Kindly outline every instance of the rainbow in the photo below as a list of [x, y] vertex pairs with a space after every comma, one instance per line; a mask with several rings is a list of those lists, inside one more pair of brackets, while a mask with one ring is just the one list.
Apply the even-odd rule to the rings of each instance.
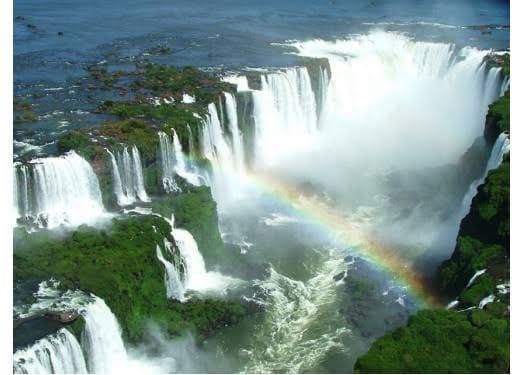
[[308, 218], [318, 225], [320, 229], [332, 235], [341, 243], [351, 248], [355, 254], [370, 262], [387, 274], [401, 287], [407, 286], [407, 291], [418, 305], [422, 307], [435, 307], [442, 306], [442, 302], [438, 300], [424, 277], [413, 269], [409, 261], [400, 257], [399, 252], [392, 248], [388, 247], [373, 239], [361, 230], [358, 225], [345, 216], [337, 209], [320, 200], [314, 196], [304, 196], [301, 192], [270, 176], [259, 174], [249, 174], [248, 178], [260, 189], [290, 207], [303, 216]]

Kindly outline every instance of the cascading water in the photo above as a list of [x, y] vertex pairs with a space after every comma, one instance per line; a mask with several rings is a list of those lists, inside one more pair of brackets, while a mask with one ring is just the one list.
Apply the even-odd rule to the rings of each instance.
[[198, 174], [194, 172], [192, 167], [186, 160], [180, 141], [175, 129], [172, 129], [173, 136], [171, 142], [167, 133], [159, 132], [160, 152], [162, 172], [163, 174], [163, 185], [166, 192], [176, 192], [180, 190], [174, 178], [174, 173], [185, 179], [190, 183], [196, 186], [201, 185], [201, 178]]
[[171, 220], [165, 219], [172, 227], [172, 235], [179, 251], [178, 255], [170, 241], [165, 240], [165, 248], [177, 262], [171, 262], [165, 259], [159, 246], [157, 248], [157, 256], [164, 265], [166, 270], [166, 282], [168, 298], [174, 298], [182, 302], [186, 300], [185, 295], [187, 291], [195, 291], [203, 293], [217, 293], [222, 294], [226, 292], [229, 287], [237, 283], [239, 280], [229, 277], [223, 275], [218, 272], [211, 271], [207, 271], [203, 257], [199, 250], [197, 242], [189, 231], [175, 227], [175, 221], [173, 216]]
[[242, 135], [238, 126], [237, 110], [237, 106], [235, 96], [230, 93], [225, 92], [226, 113], [227, 115], [230, 133], [232, 138], [232, 151], [235, 163], [236, 170], [240, 172], [244, 171], [244, 165], [245, 161], [244, 150]]
[[317, 110], [318, 122], [318, 128], [322, 121], [323, 114], [323, 110], [325, 106], [328, 86], [330, 81], [329, 75], [327, 69], [320, 67], [319, 78], [319, 87], [318, 91], [319, 95], [318, 96], [319, 98], [317, 102], [318, 104]]
[[302, 149], [308, 148], [315, 144], [317, 136], [317, 117], [316, 100], [312, 89], [309, 75], [306, 68], [300, 67], [261, 76], [261, 90], [252, 91], [254, 106], [255, 136], [255, 150], [256, 164], [273, 165], [282, 157]]
[[[401, 34], [382, 32], [374, 32], [367, 35], [331, 42], [319, 40], [292, 43], [300, 56], [329, 59], [331, 78], [328, 86], [321, 122], [322, 136], [318, 138], [317, 145], [323, 154], [328, 150], [346, 164], [358, 164], [376, 168], [388, 166], [395, 168], [420, 167], [455, 163], [476, 138], [482, 134], [487, 105], [499, 95], [502, 79], [498, 68], [487, 68], [483, 58], [490, 52], [468, 47], [457, 49], [453, 44], [416, 42]], [[334, 163], [331, 157], [326, 162]]]
[[75, 336], [66, 329], [62, 328], [56, 333], [43, 338], [35, 342], [32, 346], [19, 350], [14, 353], [13, 364], [14, 373], [21, 374], [68, 374], [87, 373], [86, 364], [82, 350]]
[[246, 76], [233, 75], [229, 75], [222, 78], [223, 81], [226, 82], [233, 84], [237, 86], [237, 92], [247, 91], [251, 91], [249, 87], [248, 81]]
[[[171, 262], [165, 258], [163, 253], [161, 247], [157, 245], [156, 249], [156, 253], [157, 257], [165, 267], [165, 282], [167, 298], [176, 299], [181, 302], [185, 301], [184, 292], [185, 294], [185, 282], [184, 277], [187, 272], [182, 272], [182, 276], [180, 270], [181, 268], [179, 263], [177, 268], [175, 264], [178, 262]], [[169, 241], [165, 240], [165, 249], [170, 251], [172, 257], [176, 257], [173, 250], [173, 247]]]
[[214, 196], [221, 203], [225, 201], [227, 197], [231, 197], [238, 188], [238, 178], [233, 151], [227, 139], [220, 122], [215, 105], [212, 102], [208, 107], [208, 113], [205, 118], [201, 132], [200, 142], [201, 154], [211, 162], [213, 175], [211, 185]]
[[468, 213], [473, 199], [477, 193], [477, 189], [484, 181], [490, 171], [497, 168], [501, 163], [505, 154], [509, 151], [510, 142], [507, 134], [501, 133], [493, 145], [489, 159], [483, 175], [471, 183], [462, 201], [461, 207], [458, 214], [461, 221]]
[[134, 144], [131, 148], [131, 156], [128, 150], [128, 147], [124, 147], [121, 151], [116, 151], [116, 156], [111, 151], [107, 150], [111, 160], [114, 191], [119, 206], [127, 206], [139, 200], [143, 202], [149, 202], [150, 200], [145, 190], [143, 176], [142, 165], [139, 151]]
[[94, 302], [88, 305], [82, 312], [85, 322], [85, 327], [82, 339], [82, 345], [86, 351], [88, 367], [90, 372], [97, 373], [115, 373], [124, 368], [127, 361], [127, 355], [121, 334], [121, 330], [117, 320], [111, 311], [102, 299], [96, 297]]
[[135, 358], [127, 351], [122, 338], [122, 334], [120, 326], [115, 316], [103, 300], [93, 295], [94, 301], [81, 310], [83, 316], [85, 321], [85, 327], [82, 336], [82, 347], [86, 354], [89, 373], [112, 373], [116, 374], [129, 373], [167, 373], [169, 370], [163, 367], [162, 363], [150, 358], [146, 359]]
[[105, 215], [98, 179], [89, 163], [72, 150], [63, 156], [35, 159], [24, 165], [14, 164], [15, 184], [16, 211], [18, 216], [43, 227], [52, 228], [62, 225], [79, 225], [85, 223], [93, 223]]

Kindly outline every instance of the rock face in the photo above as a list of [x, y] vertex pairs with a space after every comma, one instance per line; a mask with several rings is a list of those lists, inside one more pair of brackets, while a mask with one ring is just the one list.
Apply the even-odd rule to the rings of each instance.
[[63, 312], [49, 312], [44, 315], [49, 319], [57, 321], [63, 323], [68, 323], [72, 322], [77, 319], [80, 315], [78, 312], [74, 311], [67, 311]]
[[364, 261], [359, 258], [352, 258], [346, 261], [350, 262], [345, 279], [345, 292], [348, 296], [342, 311], [345, 317], [351, 326], [354, 333], [362, 336], [363, 338], [372, 339], [376, 338], [388, 331], [397, 328], [406, 323], [409, 315], [415, 311], [415, 306], [409, 305], [405, 305], [403, 300], [398, 298], [401, 296], [395, 291], [389, 289], [389, 280], [387, 276], [373, 269]]

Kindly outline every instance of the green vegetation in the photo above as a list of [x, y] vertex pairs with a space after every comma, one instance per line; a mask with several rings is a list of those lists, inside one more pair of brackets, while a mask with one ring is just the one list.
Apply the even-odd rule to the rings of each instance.
[[117, 81], [125, 72], [119, 71], [113, 73], [109, 73], [106, 67], [102, 65], [90, 65], [85, 68], [88, 73], [90, 78], [101, 83], [103, 88], [107, 90], [112, 88]]
[[217, 267], [228, 272], [235, 272], [241, 258], [226, 248], [221, 238], [218, 228], [218, 219], [215, 200], [214, 201], [209, 187], [205, 186], [193, 187], [191, 191], [174, 196], [168, 196], [153, 202], [153, 211], [158, 213], [166, 217], [170, 217], [174, 213], [176, 227], [188, 230], [194, 237], [205, 260], [207, 268], [210, 269]]
[[216, 101], [218, 96], [223, 91], [233, 91], [233, 85], [220, 81], [219, 79], [196, 68], [188, 66], [181, 69], [176, 67], [156, 64], [148, 64], [143, 67], [143, 76], [132, 84], [135, 89], [145, 89], [157, 96], [170, 96], [181, 101], [183, 92], [189, 94], [195, 97], [197, 101], [206, 104]]
[[384, 336], [376, 341], [368, 353], [359, 358], [355, 366], [356, 372], [365, 373], [505, 373], [509, 371], [509, 330], [508, 311], [505, 306], [499, 303], [492, 303], [483, 310], [474, 310], [466, 312], [459, 312], [440, 309], [434, 310], [422, 310], [410, 318], [407, 326], [396, 330]]
[[493, 132], [497, 132], [496, 136], [503, 132], [510, 133], [510, 90], [507, 90], [504, 96], [495, 102], [490, 105], [486, 120], [487, 126], [489, 128], [494, 128]]
[[67, 152], [71, 150], [75, 150], [78, 154], [90, 160], [94, 159], [96, 152], [95, 148], [93, 145], [89, 136], [83, 132], [75, 130], [73, 130], [65, 133], [60, 136], [57, 143], [58, 152], [63, 153]]
[[24, 111], [22, 114], [18, 115], [15, 116], [14, 121], [16, 123], [23, 123], [34, 122], [38, 121], [38, 115], [31, 111]]
[[114, 122], [110, 122], [103, 124], [98, 130], [99, 134], [111, 139], [112, 143], [124, 143], [130, 145], [136, 145], [144, 158], [153, 161], [156, 157], [158, 144], [159, 142], [157, 132], [152, 127], [142, 120], [131, 119], [127, 120]]
[[183, 104], [175, 105], [162, 104], [157, 106], [147, 103], [105, 101], [98, 109], [109, 113], [123, 119], [141, 119], [141, 121], [150, 121], [154, 123], [161, 124], [159, 127], [169, 134], [169, 129], [174, 128], [178, 135], [184, 150], [188, 153], [189, 147], [189, 139], [188, 126], [195, 130], [194, 133], [198, 134], [197, 126], [200, 126], [201, 120], [195, 117], [192, 113], [199, 113], [204, 116], [205, 112], [202, 108], [194, 108], [190, 105]]
[[491, 276], [487, 274], [483, 274], [477, 278], [471, 286], [463, 291], [460, 295], [459, 300], [460, 304], [464, 306], [478, 306], [482, 299], [492, 294], [496, 287], [496, 284], [494, 280]]
[[[476, 272], [487, 268], [492, 261], [501, 254], [505, 252], [504, 247], [497, 245], [486, 245], [474, 238], [467, 236], [460, 236], [458, 240], [456, 248], [452, 258], [444, 262], [441, 267], [439, 273], [440, 289], [449, 296], [453, 297], [459, 295], [470, 279]], [[483, 295], [484, 297], [490, 293]]]
[[170, 225], [164, 220], [155, 216], [142, 216], [123, 219], [113, 219], [111, 229], [101, 230], [83, 226], [61, 238], [56, 233], [42, 232], [24, 235], [20, 231], [15, 239], [14, 268], [14, 279], [15, 283], [30, 279], [43, 280], [53, 277], [61, 282], [63, 288], [78, 289], [94, 294], [104, 299], [118, 319], [128, 340], [135, 341], [140, 339], [147, 320], [153, 320], [163, 327], [171, 334], [178, 334], [187, 329], [195, 329], [202, 334], [206, 334], [216, 327], [226, 324], [232, 324], [240, 319], [244, 313], [244, 309], [235, 302], [216, 300], [195, 300], [187, 305], [167, 300], [164, 282], [164, 268], [156, 256], [156, 246], [162, 244], [164, 238], [172, 239]]

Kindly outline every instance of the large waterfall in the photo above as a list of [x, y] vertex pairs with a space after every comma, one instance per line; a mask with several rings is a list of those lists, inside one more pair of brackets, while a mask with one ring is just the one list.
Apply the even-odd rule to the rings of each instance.
[[272, 165], [288, 154], [312, 147], [317, 140], [317, 116], [316, 101], [307, 69], [300, 67], [261, 76], [261, 90], [252, 90], [254, 106], [255, 134], [255, 148], [254, 152], [257, 164]]
[[[483, 60], [489, 52], [467, 47], [459, 49], [452, 44], [416, 42], [401, 34], [382, 32], [374, 32], [367, 35], [334, 42], [316, 40], [291, 44], [301, 56], [325, 58], [329, 61], [331, 77], [327, 90], [321, 121], [322, 136], [317, 140], [317, 146], [323, 151], [328, 151], [345, 163], [367, 165], [372, 168], [388, 166], [396, 168], [422, 167], [455, 163], [478, 136], [482, 135], [487, 105], [498, 97], [502, 83], [500, 68], [489, 68]], [[333, 162], [333, 157], [326, 161]]]
[[101, 196], [98, 179], [89, 163], [73, 151], [63, 155], [64, 156], [35, 159], [26, 164], [14, 163], [14, 204], [17, 218], [24, 219], [43, 227], [53, 228], [62, 225], [78, 225], [84, 223], [91, 223], [103, 216], [105, 212]]
[[18, 350], [14, 355], [13, 362], [14, 373], [21, 374], [50, 374], [54, 373], [59, 374], [87, 373], [86, 364], [82, 350], [76, 338], [66, 329], [61, 329], [56, 333], [45, 337], [37, 341], [31, 346], [25, 349]]
[[116, 196], [118, 205], [123, 206], [129, 205], [139, 200], [143, 202], [149, 202], [150, 200], [145, 190], [142, 165], [139, 151], [134, 144], [131, 148], [131, 155], [126, 146], [121, 151], [113, 152], [107, 150], [111, 160], [113, 180], [114, 192]]
[[[167, 192], [176, 192], [180, 190], [174, 178], [175, 174], [176, 174], [185, 179], [190, 183], [197, 186], [201, 184], [201, 178], [193, 169], [183, 152], [181, 143], [175, 129], [172, 129], [172, 139], [164, 132], [159, 132], [160, 154], [162, 173], [162, 179], [164, 190]], [[190, 140], [190, 145], [193, 143]]]

